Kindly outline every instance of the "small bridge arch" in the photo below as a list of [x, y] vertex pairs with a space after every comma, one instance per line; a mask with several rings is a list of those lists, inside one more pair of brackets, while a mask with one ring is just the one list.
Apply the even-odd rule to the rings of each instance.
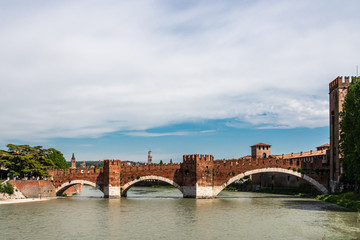
[[75, 180], [71, 180], [62, 184], [58, 187], [54, 190], [56, 190], [56, 194], [57, 196], [62, 195], [64, 191], [70, 187], [79, 184], [84, 185], [88, 185], [96, 188], [102, 191], [100, 187], [95, 183], [87, 180], [82, 180], [79, 179]]
[[160, 181], [165, 182], [175, 187], [183, 193], [182, 187], [174, 181], [164, 177], [153, 175], [149, 175], [151, 176], [142, 176], [129, 182], [122, 186], [121, 192], [121, 196], [126, 197], [127, 195], [127, 191], [135, 184], [142, 181], [151, 180], [156, 180]]
[[237, 175], [231, 178], [223, 184], [217, 188], [214, 192], [214, 197], [216, 196], [224, 189], [229, 185], [236, 181], [240, 180], [240, 179], [254, 174], [263, 173], [282, 173], [292, 175], [300, 178], [306, 181], [313, 186], [320, 192], [323, 194], [328, 194], [328, 189], [324, 186], [314, 179], [304, 174], [291, 170], [280, 168], [260, 168], [262, 169], [258, 169], [247, 171], [243, 173]]

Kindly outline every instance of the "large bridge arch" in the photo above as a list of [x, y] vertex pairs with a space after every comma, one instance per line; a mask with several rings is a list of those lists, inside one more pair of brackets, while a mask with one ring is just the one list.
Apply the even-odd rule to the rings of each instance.
[[65, 182], [55, 189], [56, 191], [56, 195], [62, 195], [63, 192], [70, 187], [75, 185], [78, 184], [85, 185], [89, 185], [98, 189], [101, 191], [102, 191], [100, 187], [95, 183], [87, 180], [83, 180], [77, 179], [78, 180], [73, 180], [66, 182]]
[[295, 176], [300, 178], [306, 181], [313, 186], [319, 191], [324, 194], [328, 194], [328, 189], [324, 186], [314, 179], [304, 174], [291, 170], [280, 168], [260, 168], [262, 169], [258, 169], [247, 171], [243, 173], [237, 175], [231, 178], [223, 184], [215, 189], [214, 192], [214, 197], [215, 197], [224, 189], [229, 185], [234, 182], [240, 180], [240, 179], [254, 174], [263, 173], [283, 173]]
[[121, 196], [125, 197], [126, 195], [127, 197], [127, 191], [135, 184], [142, 181], [149, 180], [156, 180], [165, 182], [175, 187], [181, 191], [182, 194], [183, 192], [182, 187], [174, 181], [167, 178], [161, 176], [151, 175], [149, 176], [142, 176], [129, 182], [122, 186], [121, 191]]

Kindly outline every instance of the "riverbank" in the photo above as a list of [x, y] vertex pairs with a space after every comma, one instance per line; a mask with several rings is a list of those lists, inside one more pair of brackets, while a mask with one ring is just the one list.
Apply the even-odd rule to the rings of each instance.
[[251, 191], [247, 191], [241, 190], [235, 187], [228, 187], [223, 190], [225, 191], [246, 192], [265, 193], [274, 194], [289, 195], [303, 197], [315, 197], [315, 195], [313, 195], [308, 191], [305, 190], [307, 189], [272, 189], [274, 190], [268, 189], [263, 189]]
[[[274, 190], [266, 189], [261, 189], [256, 191], [251, 191], [249, 192], [268, 193], [273, 194], [290, 195], [294, 196], [310, 198], [314, 198], [318, 200], [324, 201], [338, 205], [346, 208], [352, 211], [360, 211], [360, 194], [358, 194], [351, 192], [344, 193], [338, 194], [334, 194], [314, 195], [309, 192], [298, 190], [300, 189], [278, 189]], [[244, 192], [234, 187], [228, 187], [223, 190], [227, 191], [233, 191]]]
[[357, 194], [352, 192], [348, 192], [346, 193], [336, 194], [320, 195], [316, 196], [316, 199], [332, 203], [342, 206], [349, 209], [353, 211], [358, 211], [360, 208], [360, 194]]
[[27, 198], [23, 199], [14, 199], [0, 200], [0, 205], [5, 204], [15, 204], [22, 203], [37, 202], [50, 200], [53, 198]]

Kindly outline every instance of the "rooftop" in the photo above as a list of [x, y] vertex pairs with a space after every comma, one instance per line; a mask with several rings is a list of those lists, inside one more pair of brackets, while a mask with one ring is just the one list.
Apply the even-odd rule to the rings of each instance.
[[267, 146], [271, 147], [272, 146], [264, 143], [259, 143], [254, 145], [253, 145], [250, 147], [259, 146]]

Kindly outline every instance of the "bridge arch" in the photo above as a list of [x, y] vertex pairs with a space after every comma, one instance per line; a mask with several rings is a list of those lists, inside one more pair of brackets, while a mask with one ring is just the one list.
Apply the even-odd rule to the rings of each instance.
[[66, 182], [65, 182], [55, 189], [56, 191], [56, 195], [62, 195], [63, 192], [70, 187], [76, 185], [76, 184], [87, 185], [94, 187], [102, 191], [100, 187], [95, 183], [87, 180], [83, 180], [77, 179], [78, 180], [73, 180]]
[[243, 173], [237, 175], [231, 178], [226, 182], [220, 186], [215, 189], [214, 193], [214, 197], [215, 197], [225, 188], [229, 185], [236, 181], [240, 180], [240, 179], [250, 175], [261, 173], [283, 173], [295, 176], [300, 178], [306, 181], [313, 186], [320, 192], [323, 194], [328, 194], [328, 189], [324, 186], [314, 179], [304, 174], [291, 170], [280, 168], [260, 168], [262, 169], [258, 169], [247, 171]]
[[156, 180], [165, 182], [175, 187], [183, 193], [182, 188], [181, 186], [174, 181], [167, 178], [161, 176], [151, 175], [149, 176], [141, 176], [141, 177], [129, 182], [122, 186], [121, 192], [121, 196], [125, 196], [124, 197], [127, 195], [127, 191], [135, 184], [142, 181], [149, 180]]

